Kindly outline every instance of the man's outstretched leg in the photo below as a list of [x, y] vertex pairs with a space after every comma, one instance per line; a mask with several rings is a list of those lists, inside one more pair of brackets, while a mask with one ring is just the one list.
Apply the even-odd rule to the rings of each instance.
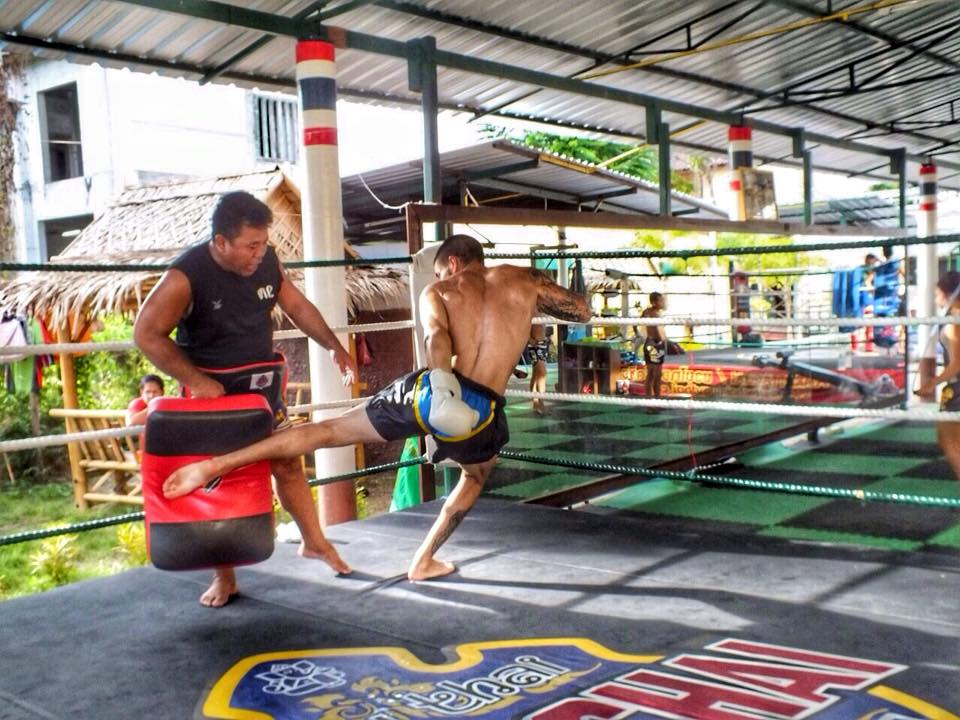
[[480, 493], [486, 480], [497, 461], [495, 457], [481, 464], [462, 466], [462, 474], [457, 486], [444, 503], [438, 516], [423, 542], [415, 554], [408, 571], [408, 579], [412, 581], [420, 581], [451, 574], [456, 568], [452, 563], [436, 560], [434, 555], [450, 536], [472, 507]]
[[316, 449], [338, 447], [358, 443], [385, 441], [374, 428], [367, 417], [364, 406], [359, 406], [338, 417], [277, 432], [270, 437], [234, 452], [200, 461], [181, 467], [165, 480], [162, 486], [164, 497], [171, 499], [185, 495], [207, 484], [212, 480], [237, 468], [263, 460], [298, 459], [303, 455]]

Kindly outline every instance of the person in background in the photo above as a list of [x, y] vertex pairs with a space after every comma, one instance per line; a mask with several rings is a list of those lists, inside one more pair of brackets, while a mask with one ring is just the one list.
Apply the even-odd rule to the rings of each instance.
[[157, 374], [146, 374], [140, 379], [138, 396], [129, 403], [126, 411], [125, 422], [126, 426], [140, 425], [145, 424], [149, 403], [153, 398], [164, 396], [164, 382]]
[[[646, 336], [643, 346], [643, 354], [646, 367], [645, 382], [645, 397], [650, 398], [661, 398], [662, 387], [662, 372], [664, 360], [667, 353], [667, 343], [662, 327], [654, 324], [646, 327]], [[649, 297], [650, 305], [641, 313], [641, 318], [661, 318], [666, 307], [666, 298], [662, 293], [652, 292]], [[656, 412], [656, 408], [648, 408], [648, 412]]]
[[[550, 341], [546, 334], [546, 326], [534, 324], [531, 328], [530, 337], [525, 352], [526, 358], [531, 365], [530, 392], [546, 393], [547, 370], [546, 365], [549, 351]], [[543, 400], [539, 398], [535, 398], [532, 403], [534, 412], [541, 417], [547, 413]]]
[[[943, 324], [940, 329], [939, 340], [943, 350], [943, 370], [922, 385], [915, 393], [920, 396], [932, 398], [938, 385], [945, 384], [940, 394], [940, 410], [950, 412], [960, 411], [960, 326], [953, 324]], [[937, 304], [943, 309], [946, 316], [952, 318], [960, 318], [960, 274], [956, 271], [948, 271], [938, 280], [935, 292]], [[937, 431], [938, 441], [945, 457], [956, 477], [960, 480], [960, 422], [937, 422]]]

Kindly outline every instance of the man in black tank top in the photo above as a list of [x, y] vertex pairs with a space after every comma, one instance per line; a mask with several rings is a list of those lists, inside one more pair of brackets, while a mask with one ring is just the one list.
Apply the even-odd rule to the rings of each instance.
[[[211, 240], [193, 247], [177, 258], [145, 301], [135, 324], [134, 337], [136, 344], [154, 365], [173, 377], [194, 397], [217, 397], [242, 390], [232, 388], [227, 380], [239, 367], [274, 362], [272, 311], [277, 304], [301, 331], [328, 350], [347, 384], [360, 376], [354, 361], [335, 336], [315, 306], [288, 280], [274, 250], [268, 244], [268, 230], [273, 218], [270, 208], [247, 192], [234, 192], [223, 195], [213, 213]], [[305, 557], [323, 559], [338, 573], [350, 573], [350, 569], [323, 534], [299, 457], [272, 461], [272, 469], [281, 503], [296, 521], [303, 538], [300, 553]], [[217, 568], [212, 585], [200, 598], [202, 605], [221, 607], [238, 591], [233, 568]], [[174, 328], [177, 332], [175, 341], [169, 337]]]

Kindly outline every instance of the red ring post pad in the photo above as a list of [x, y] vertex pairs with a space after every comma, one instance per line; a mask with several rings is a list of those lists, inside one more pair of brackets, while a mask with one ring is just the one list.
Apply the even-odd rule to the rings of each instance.
[[273, 415], [269, 405], [261, 395], [241, 394], [206, 399], [167, 397], [155, 398], [149, 405], [141, 470], [146, 524], [147, 549], [153, 565], [162, 570], [185, 570], [256, 563], [270, 557], [274, 547], [274, 516], [269, 461], [262, 461], [234, 470], [209, 486], [171, 500], [163, 498], [162, 484], [173, 471], [189, 463], [233, 451], [269, 436], [273, 426]]

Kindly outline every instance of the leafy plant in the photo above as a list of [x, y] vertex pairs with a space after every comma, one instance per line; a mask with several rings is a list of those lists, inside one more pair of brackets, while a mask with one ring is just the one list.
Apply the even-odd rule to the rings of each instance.
[[[504, 138], [524, 145], [592, 164], [608, 163], [606, 168], [651, 182], [658, 182], [658, 153], [656, 148], [643, 144], [635, 145], [573, 135], [561, 135], [539, 131], [525, 131], [521, 136], [512, 136], [507, 129], [488, 125], [483, 130], [484, 135], [491, 139]], [[671, 175], [671, 187], [675, 190], [689, 194], [695, 190], [693, 181], [674, 171]]]
[[[124, 408], [138, 392], [139, 380], [145, 374], [158, 372], [138, 350], [121, 352], [93, 352], [76, 359], [77, 390], [79, 406], [86, 408]], [[102, 318], [102, 328], [92, 335], [93, 342], [112, 342], [133, 340], [133, 325], [127, 318], [113, 315]], [[165, 379], [167, 386], [172, 385], [172, 381]]]
[[75, 545], [76, 537], [69, 535], [62, 535], [44, 539], [30, 557], [30, 566], [39, 584], [44, 587], [53, 587], [69, 583], [75, 578], [77, 573], [76, 562], [79, 552]]
[[116, 534], [118, 545], [117, 550], [128, 566], [132, 567], [144, 565], [148, 562], [146, 545], [145, 528], [142, 523], [130, 523], [117, 526]]

